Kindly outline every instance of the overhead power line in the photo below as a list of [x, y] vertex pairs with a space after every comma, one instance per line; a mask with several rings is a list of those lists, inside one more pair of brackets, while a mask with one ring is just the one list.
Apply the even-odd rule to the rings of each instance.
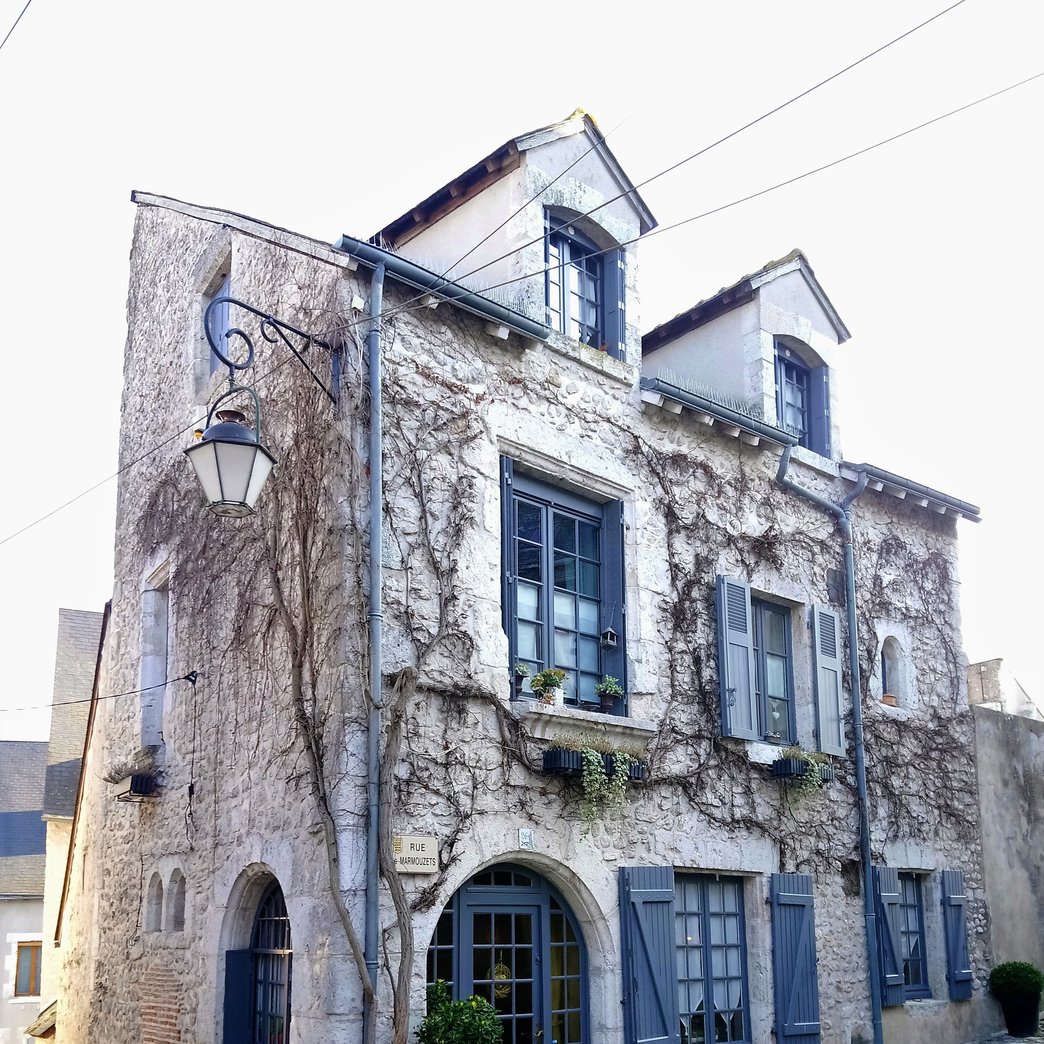
[[[608, 249], [617, 249], [711, 216], [800, 181], [852, 159], [856, 158], [1025, 85], [1044, 76], [1043, 71], [918, 124], [877, 142], [795, 176], [711, 209], [690, 216], [618, 244]], [[1, 546], [46, 520], [153, 454], [184, 433], [191, 430], [206, 418], [200, 419], [170, 435], [122, 466], [118, 470], [54, 509], [0, 540]], [[481, 295], [497, 289], [543, 275], [549, 270], [546, 265], [536, 270], [474, 291]], [[390, 318], [410, 312], [427, 310], [427, 304], [407, 304], [382, 310], [381, 318]], [[289, 357], [257, 378], [255, 384], [261, 383], [289, 362]], [[373, 318], [368, 316], [342, 325], [340, 329], [345, 330], [369, 321]], [[596, 256], [607, 253], [607, 249], [594, 252], [590, 256]]]
[[140, 689], [70, 700], [59, 701], [29, 706], [17, 707], [0, 707], [0, 713], [27, 712], [89, 703], [96, 699], [99, 701], [140, 694], [165, 687], [170, 684], [180, 681], [187, 681], [194, 686], [200, 674], [194, 670], [183, 676], [167, 679], [163, 682]]
[[5, 45], [17, 26], [33, 0], [27, 0], [25, 5], [0, 43], [0, 50]]

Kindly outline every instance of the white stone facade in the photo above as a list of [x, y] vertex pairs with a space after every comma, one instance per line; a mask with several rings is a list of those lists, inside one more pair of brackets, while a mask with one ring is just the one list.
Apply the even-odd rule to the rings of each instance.
[[[414, 1030], [423, 1014], [426, 947], [446, 902], [479, 870], [507, 862], [549, 880], [576, 917], [586, 951], [585, 1042], [623, 1042], [619, 867], [657, 866], [742, 879], [749, 1041], [772, 1040], [776, 1015], [769, 885], [772, 873], [807, 873], [813, 880], [823, 1042], [871, 1041], [850, 718], [834, 784], [799, 802], [768, 773], [776, 745], [721, 737], [714, 588], [717, 574], [736, 577], [789, 613], [796, 742], [816, 746], [809, 609], [836, 602], [841, 553], [837, 528], [827, 514], [776, 483], [780, 447], [641, 393], [636, 266], [628, 260], [627, 345], [620, 360], [556, 334], [543, 343], [493, 336], [483, 321], [448, 304], [417, 309], [416, 293], [389, 275], [384, 296], [385, 692], [408, 687], [401, 717], [385, 714], [386, 742], [396, 731], [392, 831], [439, 838], [441, 873], [403, 876], [415, 950], [410, 1000]], [[330, 247], [227, 213], [140, 196], [131, 263], [121, 465], [172, 430], [193, 427], [219, 392], [198, 336], [202, 302], [222, 265], [232, 271], [232, 296], [344, 344], [344, 402], [335, 413], [296, 365], [259, 340], [263, 435], [282, 462], [255, 519], [229, 523], [207, 514], [176, 439], [121, 475], [112, 615], [99, 693], [138, 689], [143, 655], [155, 675], [156, 648], [142, 649], [144, 581], [164, 567], [169, 587], [167, 678], [198, 672], [197, 682], [170, 681], [163, 704], [158, 794], [140, 803], [115, 802], [108, 781], [140, 748], [142, 703], [133, 697], [97, 703], [62, 933], [59, 1041], [222, 1041], [226, 953], [249, 946], [253, 914], [265, 882], [276, 878], [284, 894], [294, 942], [290, 1042], [359, 1040], [361, 980], [329, 892], [328, 849], [291, 701], [294, 664], [276, 603], [281, 581], [292, 620], [310, 627], [303, 691], [322, 755], [348, 912], [361, 927], [365, 860], [366, 520], [365, 336], [371, 272]], [[980, 994], [990, 954], [977, 816], [972, 720], [967, 705], [957, 597], [955, 518], [869, 490], [854, 509], [873, 861], [923, 874], [929, 975], [933, 998], [884, 1012], [888, 1041], [935, 1041], [964, 1041], [989, 1019]], [[626, 717], [510, 700], [509, 642], [502, 623], [502, 456], [524, 473], [599, 503], [622, 501], [626, 619], [615, 624], [626, 651]], [[586, 829], [578, 812], [578, 785], [540, 772], [541, 751], [562, 734], [610, 737], [645, 749], [649, 778], [627, 787], [623, 808]], [[937, 881], [941, 869], [964, 871], [974, 999], [949, 1003]], [[574, 157], [575, 138], [533, 153], [524, 186], [505, 181], [482, 200], [512, 209]], [[604, 168], [591, 159], [553, 187], [551, 203], [582, 212], [607, 195]], [[873, 681], [882, 640], [893, 634], [904, 650], [905, 699], [886, 708]], [[834, 461], [803, 452], [790, 466], [796, 480], [837, 501], [851, 488]], [[637, 236], [638, 219], [622, 204], [596, 220], [616, 243]], [[506, 227], [501, 246], [542, 234], [539, 205]], [[388, 889], [382, 889], [383, 963], [400, 953]], [[730, 395], [769, 399], [749, 361]], [[453, 260], [435, 240], [441, 221], [416, 238], [417, 257]], [[482, 222], [459, 207], [451, 239], [472, 243]], [[388, 976], [381, 972], [379, 1040], [392, 1040]], [[168, 891], [179, 873], [185, 878], [184, 924], [175, 928]], [[158, 923], [148, 921], [148, 884], [155, 874], [165, 892]], [[773, 285], [779, 307], [798, 307], [782, 279]], [[806, 343], [827, 336], [809, 320]], [[533, 848], [520, 848], [519, 830], [532, 831]]]

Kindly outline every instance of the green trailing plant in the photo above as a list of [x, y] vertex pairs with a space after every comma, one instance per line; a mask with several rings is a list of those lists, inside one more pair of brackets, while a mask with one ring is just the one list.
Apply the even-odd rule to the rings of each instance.
[[503, 1044], [503, 1028], [495, 1008], [486, 1000], [477, 996], [456, 1000], [451, 999], [449, 984], [442, 980], [437, 980], [427, 990], [428, 1011], [418, 1030], [417, 1037], [419, 1044]]
[[581, 817], [588, 829], [595, 819], [621, 807], [623, 802], [624, 788], [634, 759], [627, 752], [615, 751], [611, 755], [611, 771], [607, 770], [606, 755], [589, 747], [581, 751], [583, 764], [582, 775], [583, 798], [581, 804]]
[[819, 791], [824, 785], [822, 768], [830, 764], [828, 755], [815, 751], [807, 751], [796, 745], [791, 745], [780, 750], [776, 760], [791, 759], [805, 763], [805, 771], [802, 775], [784, 778], [789, 792], [799, 799], [810, 797]]

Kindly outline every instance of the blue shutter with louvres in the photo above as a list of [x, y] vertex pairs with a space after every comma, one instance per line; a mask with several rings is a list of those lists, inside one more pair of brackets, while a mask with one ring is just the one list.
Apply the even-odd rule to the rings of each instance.
[[252, 1012], [253, 965], [251, 950], [231, 950], [225, 952], [225, 972], [223, 1026], [223, 1044], [249, 1044], [253, 1041]]
[[772, 922], [776, 1040], [782, 1044], [816, 1044], [820, 1041], [820, 1029], [813, 889], [812, 877], [802, 874], [772, 874], [770, 895]]
[[813, 653], [817, 724], [818, 749], [825, 753], [840, 756], [845, 754], [842, 687], [841, 636], [839, 618], [837, 614], [826, 608], [814, 606], [812, 611], [813, 621]]
[[604, 255], [603, 270], [605, 326], [604, 338], [609, 354], [620, 359], [625, 356], [626, 341], [625, 293], [626, 289], [626, 262], [625, 253], [622, 248], [609, 251]]
[[677, 998], [677, 972], [674, 935], [675, 906], [673, 867], [621, 867], [619, 872], [625, 1044], [679, 1044], [679, 1018]]
[[[501, 567], [502, 627], [510, 640], [514, 630], [511, 624], [513, 618], [514, 532], [512, 487], [513, 483], [513, 461], [510, 457], [500, 456], [501, 533]], [[516, 651], [513, 647], [509, 650], [510, 662], [509, 667], [513, 671]]]
[[809, 448], [824, 456], [830, 456], [829, 372], [829, 368], [825, 365], [809, 371]]
[[901, 939], [901, 889], [897, 869], [890, 867], [878, 866], [873, 868], [874, 893], [877, 910], [878, 946], [882, 1001], [882, 1007], [897, 1006], [903, 1004], [904, 984], [903, 961]]
[[[230, 328], [230, 307], [227, 301], [217, 305], [211, 314], [211, 335], [215, 344], [224, 352], [228, 351], [227, 340], [225, 336]], [[230, 296], [231, 288], [230, 276], [226, 274], [210, 299], [215, 300], [220, 298]], [[210, 367], [212, 373], [222, 365], [215, 355], [211, 351], [210, 356]]]
[[965, 889], [963, 872], [958, 870], [943, 870], [942, 875], [942, 904], [947, 957], [947, 973], [950, 1000], [958, 1001], [970, 999], [972, 994], [972, 975], [967, 942], [966, 907], [967, 898]]
[[718, 575], [717, 579], [716, 596], [718, 635], [718, 663], [723, 735], [755, 740], [760, 738], [753, 643], [753, 621], [749, 586], [740, 581]]
[[[625, 645], [626, 624], [625, 609], [624, 537], [623, 505], [621, 501], [611, 501], [603, 506], [602, 541], [602, 577], [603, 581], [601, 626], [603, 634], [609, 628], [616, 634], [616, 646], [612, 647], [603, 644], [602, 655], [602, 673], [617, 678], [626, 693], [627, 689]], [[614, 713], [626, 714], [625, 698], [615, 700]]]

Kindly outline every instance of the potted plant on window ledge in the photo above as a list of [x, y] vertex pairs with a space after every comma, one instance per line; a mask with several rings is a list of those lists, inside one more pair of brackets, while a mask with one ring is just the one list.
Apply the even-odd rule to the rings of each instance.
[[519, 662], [514, 665], [513, 672], [513, 685], [511, 699], [518, 700], [522, 699], [524, 681], [530, 675], [529, 665]]
[[564, 700], [563, 684], [566, 678], [566, 671], [555, 668], [548, 668], [539, 672], [532, 677], [530, 684], [532, 690], [544, 705], [561, 705]]
[[625, 693], [617, 678], [606, 674], [601, 681], [595, 686], [595, 692], [600, 701], [600, 712], [610, 714], [614, 713], [616, 700], [624, 697]]

